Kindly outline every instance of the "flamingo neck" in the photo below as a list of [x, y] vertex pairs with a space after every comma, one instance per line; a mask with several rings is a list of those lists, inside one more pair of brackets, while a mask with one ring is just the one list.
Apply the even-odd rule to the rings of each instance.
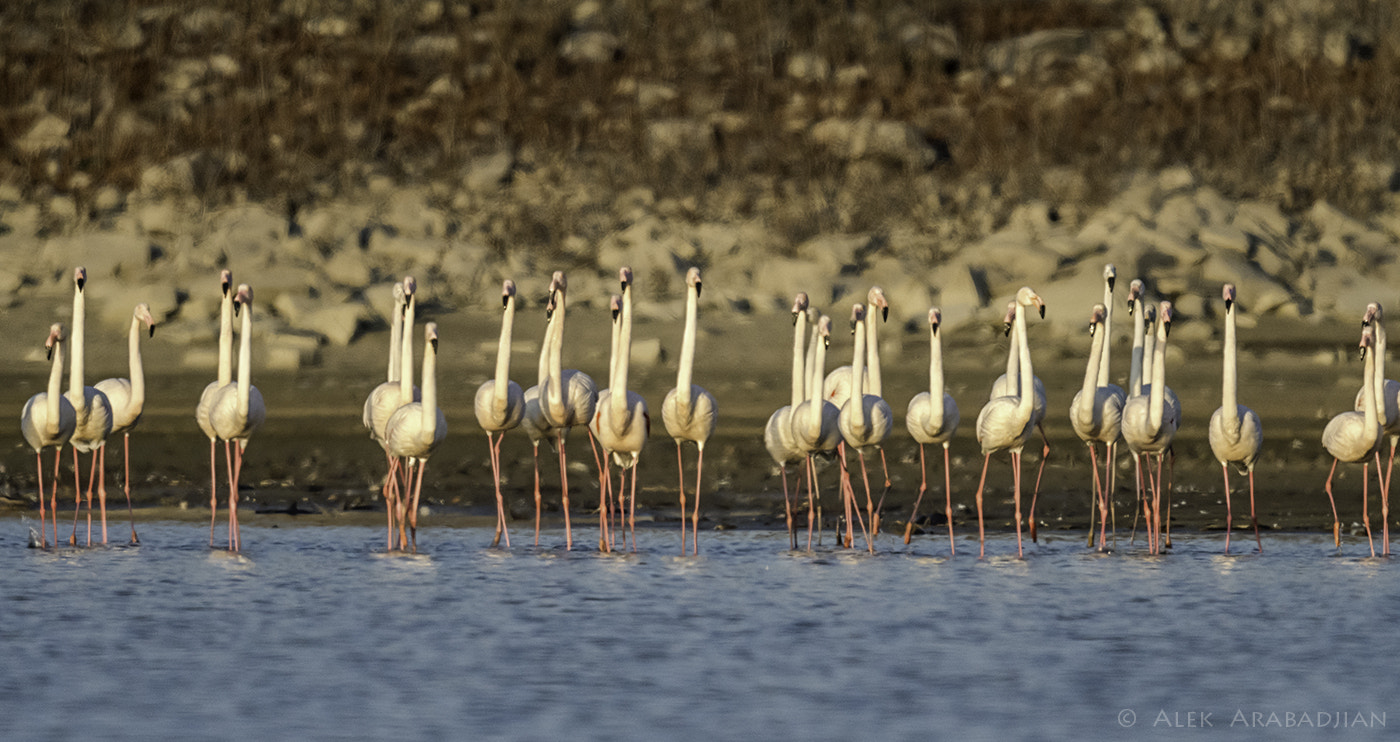
[[859, 322], [855, 324], [852, 370], [852, 392], [848, 402], [852, 407], [852, 428], [857, 431], [864, 431], [866, 424], [863, 399], [865, 395], [861, 387], [860, 381], [865, 373], [866, 343], [866, 322]]
[[[866, 335], [866, 355], [868, 370], [868, 379], [864, 392], [874, 396], [882, 396], [882, 386], [878, 342], [878, 329], [879, 319], [877, 315], [878, 307], [873, 304], [868, 304], [865, 322], [867, 326]], [[863, 378], [854, 375], [853, 380]]]
[[941, 336], [937, 329], [931, 328], [931, 346], [929, 375], [930, 379], [929, 393], [930, 399], [930, 414], [929, 419], [932, 427], [941, 429], [944, 416], [944, 377], [943, 370]]
[[1364, 419], [1368, 434], [1366, 440], [1373, 442], [1379, 438], [1380, 430], [1379, 416], [1377, 410], [1375, 387], [1376, 348], [1372, 347], [1363, 364], [1363, 379], [1362, 390]]
[[566, 295], [561, 291], [559, 295], [559, 302], [551, 319], [551, 323], [556, 323], [553, 329], [553, 334], [548, 345], [549, 350], [548, 395], [547, 402], [554, 417], [562, 419], [563, 415], [562, 362], [562, 347], [566, 307]]
[[218, 382], [219, 388], [225, 386], [233, 381], [233, 298], [230, 290], [225, 290], [221, 302], [220, 309], [218, 371]]
[[811, 374], [811, 379], [814, 383], [810, 385], [808, 419], [810, 435], [817, 436], [821, 428], [823, 412], [826, 404], [821, 383], [823, 367], [825, 363], [826, 353], [826, 345], [819, 337], [813, 355], [814, 368]]
[[1110, 363], [1112, 351], [1112, 321], [1114, 312], [1113, 305], [1113, 293], [1106, 279], [1105, 281], [1104, 302], [1106, 308], [1103, 323], [1099, 331], [1103, 336], [1102, 346], [1104, 350], [1100, 353], [1097, 382], [1096, 387], [1104, 387], [1112, 382], [1110, 371]]
[[617, 346], [615, 354], [610, 401], [614, 413], [613, 420], [615, 429], [620, 433], [625, 428], [623, 424], [628, 405], [627, 396], [627, 387], [630, 358], [630, 350], [632, 322], [631, 285], [624, 286], [622, 297], [622, 306]]
[[73, 327], [71, 335], [72, 351], [72, 357], [70, 362], [69, 385], [69, 392], [73, 397], [72, 402], [76, 408], [83, 401], [84, 379], [85, 315], [85, 295], [83, 290], [75, 285], [75, 291], [73, 301]]
[[1222, 412], [1225, 432], [1232, 439], [1238, 439], [1241, 424], [1237, 402], [1237, 359], [1235, 303], [1231, 301], [1231, 305], [1226, 314], [1223, 355], [1222, 392]]
[[400, 404], [406, 404], [413, 401], [413, 376], [414, 372], [413, 349], [413, 329], [416, 318], [416, 297], [410, 295], [404, 310], [401, 332], [400, 366], [398, 379], [400, 386]]
[[64, 360], [64, 340], [58, 340], [55, 344], [46, 398], [47, 418], [46, 430], [47, 436], [51, 439], [58, 436], [60, 431], [61, 397], [62, 372]]
[[1387, 345], [1386, 336], [1382, 320], [1372, 320], [1375, 328], [1375, 375], [1374, 384], [1378, 416], [1383, 416], [1387, 413], [1384, 408], [1385, 394], [1385, 383], [1386, 349]]
[[130, 403], [133, 409], [141, 409], [144, 403], [145, 391], [144, 369], [141, 351], [141, 320], [133, 316], [128, 338], [129, 374], [131, 385], [131, 396]]
[[436, 435], [437, 414], [436, 387], [436, 370], [437, 350], [434, 342], [425, 342], [425, 349], [422, 364], [422, 379], [420, 387], [421, 397], [421, 411], [422, 429], [425, 440], [432, 441]]
[[[808, 389], [811, 385], [805, 374], [809, 372], [804, 367], [804, 363], [807, 359], [804, 353], [804, 336], [806, 332], [806, 311], [794, 315], [794, 331], [792, 355], [790, 405], [794, 410], [800, 405], [804, 398]], [[810, 349], [812, 358], [811, 368], [816, 369], [815, 356], [816, 350], [815, 346]]]
[[251, 382], [251, 334], [252, 322], [251, 318], [252, 304], [243, 306], [241, 326], [237, 376], [238, 380], [238, 411], [240, 419], [246, 420], [249, 411]]
[[1159, 324], [1152, 354], [1149, 418], [1150, 427], [1155, 431], [1160, 431], [1163, 421], [1166, 385], [1165, 380], [1165, 351], [1167, 342], [1166, 325], [1159, 320]]
[[1098, 382], [1102, 367], [1100, 358], [1104, 355], [1103, 350], [1105, 330], [1104, 325], [1096, 325], [1091, 342], [1091, 350], [1075, 412], [1081, 421], [1091, 421], [1097, 389], [1100, 387]]
[[386, 377], [386, 382], [392, 383], [400, 381], [404, 308], [403, 304], [396, 301], [391, 324], [390, 344]]
[[1133, 308], [1134, 327], [1133, 344], [1131, 352], [1129, 383], [1131, 395], [1135, 396], [1140, 395], [1143, 377], [1143, 369], [1146, 339], [1145, 334], [1144, 307], [1140, 299], [1134, 299], [1132, 304]]
[[510, 360], [516, 299], [512, 295], [507, 301], [503, 316], [500, 337], [498, 343], [498, 353], [495, 371], [495, 382], [493, 392], [494, 400], [498, 406], [503, 407], [507, 400], [507, 396], [509, 380]]
[[1034, 387], [1034, 377], [1026, 332], [1025, 307], [1018, 302], [1015, 315], [1016, 349], [1019, 356], [1019, 373], [1020, 391], [1017, 409], [1024, 419], [1029, 420], [1033, 409], [1035, 392]]
[[677, 399], [683, 411], [689, 407], [692, 395], [691, 390], [693, 375], [693, 368], [698, 321], [698, 293], [692, 285], [687, 292], [686, 317], [682, 345], [678, 368], [676, 386], [678, 395]]

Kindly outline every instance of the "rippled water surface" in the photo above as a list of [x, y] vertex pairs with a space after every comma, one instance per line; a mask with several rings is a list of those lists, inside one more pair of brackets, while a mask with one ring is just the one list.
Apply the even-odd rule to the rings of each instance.
[[1392, 662], [1400, 647], [1400, 589], [1396, 563], [1363, 557], [1365, 544], [1352, 538], [1339, 554], [1325, 535], [1266, 537], [1264, 555], [1220, 556], [1220, 536], [1178, 536], [1173, 554], [1149, 558], [1128, 545], [1110, 556], [1085, 552], [1082, 539], [1060, 534], [1014, 560], [1014, 537], [997, 535], [980, 562], [971, 539], [949, 560], [945, 543], [926, 537], [906, 547], [886, 535], [880, 554], [786, 551], [786, 534], [757, 530], [702, 534], [700, 558], [680, 558], [676, 532], [642, 531], [639, 553], [610, 556], [552, 548], [563, 534], [545, 534], [551, 548], [484, 549], [491, 532], [466, 528], [425, 528], [419, 556], [384, 556], [381, 531], [367, 527], [243, 528], [244, 556], [209, 551], [205, 527], [184, 523], [145, 523], [142, 546], [48, 551], [25, 549], [26, 524], [0, 520], [0, 583], [3, 587], [0, 739], [100, 738], [187, 739], [505, 738], [524, 739], [1017, 739], [1137, 737], [1208, 714], [1206, 735], [1242, 738], [1240, 722], [1324, 720], [1348, 713], [1348, 735], [1384, 735], [1376, 722], [1400, 725]]

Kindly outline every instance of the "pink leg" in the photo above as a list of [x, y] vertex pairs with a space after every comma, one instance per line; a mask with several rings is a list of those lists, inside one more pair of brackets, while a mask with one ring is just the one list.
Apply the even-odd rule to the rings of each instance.
[[[1368, 544], [1371, 556], [1375, 556], [1374, 544], [1369, 519], [1369, 505], [1368, 480], [1369, 474], [1368, 470], [1369, 462], [1363, 462], [1363, 521], [1368, 539]], [[1377, 463], [1379, 467], [1378, 453], [1377, 455]]]
[[1255, 532], [1257, 547], [1262, 555], [1262, 542], [1260, 538], [1257, 518], [1256, 516], [1254, 494], [1254, 484], [1253, 467], [1251, 466], [1248, 471], [1250, 490], [1251, 521]]
[[[805, 466], [808, 488], [808, 530], [807, 551], [812, 552], [812, 542], [817, 504], [819, 500], [819, 495], [815, 473], [815, 462], [812, 454], [808, 454], [805, 461]], [[796, 548], [795, 541], [792, 547]]]
[[570, 514], [570, 503], [568, 489], [568, 481], [566, 459], [566, 430], [560, 430], [558, 434], [558, 453], [561, 482], [561, 488], [562, 506], [566, 529], [566, 550], [572, 550], [572, 540]]
[[979, 559], [985, 557], [985, 536], [983, 510], [983, 495], [986, 476], [990, 459], [990, 454], [985, 454], [983, 467], [976, 496], [976, 504], [978, 512], [979, 536], [979, 542], [980, 546], [979, 555]]
[[927, 476], [925, 458], [925, 447], [923, 443], [919, 443], [920, 456], [921, 482], [911, 514], [907, 522], [903, 540], [906, 545], [911, 542], [912, 531], [917, 517], [917, 512], [923, 496], [927, 488]]
[[687, 524], [687, 516], [684, 473], [682, 460], [681, 443], [680, 439], [676, 439], [676, 447], [679, 483], [679, 497], [681, 529], [681, 543], [682, 547], [681, 552], [684, 556], [687, 546], [686, 536]]
[[871, 529], [865, 533], [869, 553], [874, 554], [873, 541], [878, 535], [878, 514], [874, 504], [868, 480], [868, 473], [863, 451], [858, 449], [858, 456], [861, 466], [863, 483], [867, 497], [867, 511]]
[[953, 509], [951, 503], [951, 479], [949, 449], [947, 442], [943, 444], [944, 451], [945, 475], [945, 515], [947, 520], [950, 543], [950, 555], [955, 554], [955, 546], [953, 524]]
[[416, 478], [413, 490], [412, 506], [412, 510], [410, 514], [410, 530], [412, 542], [412, 552], [417, 553], [416, 538], [416, 529], [424, 470], [426, 466], [426, 459], [418, 459]]
[[1101, 549], [1106, 543], [1106, 537], [1107, 521], [1112, 518], [1115, 531], [1114, 544], [1116, 548], [1116, 510], [1114, 504], [1114, 498], [1116, 487], [1116, 471], [1115, 462], [1117, 446], [1115, 442], [1106, 445], [1105, 473], [1104, 478], [1105, 490], [1102, 504], [1107, 506], [1108, 514], [1101, 513]]
[[54, 466], [50, 504], [50, 517], [53, 527], [54, 538], [53, 543], [56, 549], [59, 544], [57, 526], [57, 510], [56, 499], [57, 495], [61, 453], [61, 447], [55, 449]]
[[1021, 453], [1013, 450], [1012, 457], [1014, 488], [1014, 496], [1017, 540], [1018, 544], [1017, 552], [1019, 558], [1023, 558], [1021, 528]]
[[632, 550], [635, 554], [637, 548], [635, 534], [636, 478], [639, 465], [639, 457], [634, 460], [631, 469], [631, 477], [629, 497], [629, 506], [628, 523], [632, 544]]
[[1091, 547], [1094, 540], [1092, 530], [1095, 509], [1102, 510], [1100, 505], [1102, 498], [1102, 486], [1099, 478], [1096, 454], [1096, 449], [1092, 441], [1088, 441], [1087, 445], [1091, 459], [1092, 481], [1091, 507], [1089, 517], [1089, 533], [1086, 545]]
[[1224, 482], [1225, 499], [1227, 508], [1226, 525], [1225, 555], [1229, 555], [1230, 540], [1232, 528], [1232, 513], [1230, 495], [1230, 487], [1228, 469], [1228, 465], [1222, 461], [1222, 471]]
[[36, 451], [36, 457], [37, 463], [36, 470], [39, 495], [38, 499], [41, 513], [41, 548], [48, 549], [47, 515], [45, 497], [45, 489], [42, 474], [43, 468], [42, 451]]
[[610, 530], [611, 512], [610, 495], [611, 483], [610, 458], [605, 453], [600, 459], [599, 465], [600, 477], [600, 505], [599, 509], [600, 527], [600, 552], [609, 553], [613, 550], [613, 538]]
[[838, 457], [840, 466], [841, 488], [841, 494], [846, 514], [846, 532], [844, 538], [844, 548], [851, 548], [853, 544], [853, 538], [854, 518], [853, 513], [854, 495], [846, 459], [846, 447], [844, 441], [838, 445]]
[[101, 521], [102, 543], [106, 545], [108, 539], [105, 502], [106, 498], [105, 481], [105, 452], [106, 446], [105, 441], [93, 455], [97, 461], [98, 489], [98, 495], [100, 507]]
[[538, 547], [541, 521], [542, 501], [538, 457], [538, 441], [532, 445], [534, 462], [534, 498], [536, 515], [535, 520], [535, 537], [534, 544]]
[[387, 471], [381, 492], [385, 504], [386, 514], [386, 551], [394, 551], [394, 527], [396, 506], [395, 495], [396, 459], [385, 450]]
[[488, 432], [488, 447], [494, 482], [497, 511], [497, 518], [496, 531], [491, 546], [496, 547], [504, 534], [506, 548], [510, 547], [503, 497], [501, 490], [499, 447], [503, 441], [504, 431], [494, 437]]
[[[691, 531], [693, 554], [698, 556], [698, 521], [700, 501], [700, 489], [703, 471], [704, 442], [700, 440], [697, 444], [698, 453], [697, 458], [697, 469]], [[682, 520], [686, 514], [682, 509]]]
[[89, 481], [86, 494], [87, 512], [87, 541], [86, 545], [90, 547], [92, 543], [92, 503], [93, 493], [98, 471], [99, 454], [101, 446], [96, 450], [92, 451], [90, 455], [90, 470]]
[[217, 479], [216, 456], [216, 439], [211, 437], [210, 442], [211, 491], [211, 511], [210, 540], [209, 545], [211, 549], [214, 547], [214, 535], [217, 511]]
[[1334, 462], [1330, 470], [1325, 486], [1325, 490], [1328, 496], [1334, 515], [1334, 525], [1333, 529], [1334, 539], [1334, 544], [1338, 549], [1340, 546], [1340, 524], [1336, 506], [1332, 490], [1332, 481], [1339, 459], [1334, 458]]
[[124, 434], [124, 468], [125, 472], [124, 489], [128, 505], [132, 533], [130, 542], [134, 545], [139, 544], [139, 540], [134, 525], [134, 510], [130, 495], [130, 474], [129, 451], [129, 434]]
[[230, 491], [228, 502], [229, 514], [228, 537], [228, 550], [234, 551], [234, 533], [236, 518], [236, 509], [237, 487], [234, 470], [234, 454], [230, 446], [230, 442], [225, 439], [224, 443], [228, 480]]
[[[1380, 489], [1382, 513], [1382, 556], [1389, 556], [1390, 552], [1389, 544], [1388, 525], [1389, 518], [1388, 511], [1388, 494], [1390, 473], [1389, 467], [1386, 474], [1380, 485]], [[1376, 452], [1376, 458], [1378, 478], [1380, 478], [1380, 467], [1379, 452]], [[1392, 452], [1391, 461], [1393, 464], [1393, 456], [1394, 448], [1392, 444]]]
[[76, 537], [78, 522], [81, 506], [82, 489], [79, 468], [79, 458], [77, 449], [73, 448], [74, 471], [75, 485], [75, 506], [73, 524], [73, 528], [69, 542], [71, 546], [76, 546]]
[[1041, 435], [1043, 443], [1042, 455], [1038, 466], [1037, 475], [1030, 506], [1028, 526], [1030, 536], [1033, 542], [1037, 542], [1037, 528], [1035, 516], [1035, 511], [1044, 468], [1050, 451], [1050, 447], [1047, 436], [1042, 425], [1038, 423], [1037, 427]]

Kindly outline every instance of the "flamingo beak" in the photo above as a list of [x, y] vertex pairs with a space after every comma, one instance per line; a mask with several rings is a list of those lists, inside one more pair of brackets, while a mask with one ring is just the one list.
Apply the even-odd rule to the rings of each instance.
[[1114, 290], [1116, 280], [1116, 276], [1109, 276], [1107, 279], [1107, 285], [1110, 292]]
[[695, 282], [695, 286], [696, 290], [697, 298], [701, 295], [702, 291], [702, 283], [698, 278]]

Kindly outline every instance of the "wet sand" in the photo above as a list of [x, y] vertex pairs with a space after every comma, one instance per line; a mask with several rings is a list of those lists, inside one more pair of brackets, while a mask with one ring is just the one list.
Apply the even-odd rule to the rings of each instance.
[[[345, 349], [324, 348], [322, 366], [292, 374], [256, 373], [253, 380], [267, 400], [268, 420], [248, 449], [241, 508], [245, 523], [308, 524], [382, 522], [378, 483], [385, 466], [381, 449], [369, 439], [360, 422], [362, 399], [383, 374], [381, 357], [388, 333], [373, 333]], [[1323, 486], [1331, 460], [1318, 442], [1327, 417], [1349, 407], [1362, 373], [1353, 355], [1355, 327], [1278, 323], [1251, 329], [1241, 357], [1241, 402], [1260, 412], [1265, 428], [1265, 447], [1256, 471], [1260, 527], [1271, 530], [1330, 530], [1331, 512]], [[708, 447], [701, 505], [702, 529], [783, 527], [782, 483], [762, 444], [762, 426], [787, 395], [786, 315], [735, 315], [721, 326], [715, 313], [707, 321], [694, 378], [720, 400], [720, 426]], [[208, 443], [191, 418], [194, 404], [213, 371], [168, 372], [178, 349], [161, 346], [159, 333], [147, 346], [148, 392], [146, 415], [132, 439], [133, 494], [138, 520], [209, 518]], [[475, 389], [491, 371], [496, 327], [466, 312], [438, 317], [443, 339], [439, 384], [450, 433], [428, 466], [424, 487], [425, 516], [419, 525], [481, 525], [495, 510], [486, 441], [470, 409]], [[1219, 402], [1218, 343], [1205, 339], [1180, 343], [1184, 355], [1169, 359], [1168, 384], [1181, 396], [1185, 421], [1177, 438], [1172, 525], [1186, 530], [1220, 530], [1225, 526], [1221, 471], [1206, 442], [1206, 423]], [[1052, 445], [1035, 513], [1042, 532], [1085, 528], [1089, 511], [1089, 455], [1068, 425], [1066, 409], [1082, 378], [1081, 342], [1033, 344], [1035, 366], [1049, 393], [1046, 431]], [[952, 448], [955, 525], [976, 528], [974, 497], [982, 459], [974, 434], [975, 417], [1004, 361], [1005, 340], [987, 326], [948, 339], [947, 378], [963, 419]], [[904, 430], [904, 407], [926, 384], [927, 349], [924, 331], [890, 329], [883, 335], [885, 395], [895, 413], [895, 427], [885, 447], [892, 484], [885, 498], [883, 530], [901, 532], [919, 486], [918, 447]], [[672, 528], [678, 515], [675, 448], [659, 420], [660, 401], [674, 382], [670, 357], [633, 371], [633, 385], [650, 403], [654, 421], [639, 476], [639, 521]], [[505, 438], [503, 490], [511, 511], [513, 533], [526, 533], [533, 522], [531, 445], [518, 431]], [[37, 518], [33, 455], [13, 428], [4, 454], [3, 514]], [[586, 437], [580, 430], [570, 437], [570, 489], [575, 525], [596, 523], [598, 477]], [[605, 383], [604, 325], [585, 308], [570, 326], [566, 361]], [[1002, 454], [990, 464], [986, 504], [989, 529], [1013, 528], [1010, 458]], [[0, 406], [16, 411], [45, 382], [41, 363], [6, 368]], [[1342, 466], [1336, 486], [1344, 531], [1360, 529], [1360, 466]], [[512, 377], [521, 382], [533, 375], [540, 331], [527, 320], [519, 322]], [[557, 459], [548, 449], [540, 451], [546, 526], [560, 526]], [[120, 440], [112, 440], [108, 462], [110, 526], [120, 535], [125, 508], [120, 483]], [[1116, 500], [1119, 529], [1130, 529], [1133, 515], [1132, 464], [1121, 454]], [[90, 380], [124, 373], [111, 362], [124, 356], [116, 345], [89, 351]], [[678, 321], [647, 321], [638, 323], [637, 339], [660, 338], [665, 349], [681, 334]], [[920, 509], [931, 534], [942, 533], [942, 487], [935, 483]], [[837, 467], [832, 463], [820, 477], [827, 514], [835, 511]], [[65, 452], [59, 507], [72, 517], [71, 454]], [[1248, 527], [1248, 490], [1234, 490], [1235, 528]], [[1126, 377], [1128, 350], [1125, 339], [1115, 348], [1114, 375]], [[1040, 446], [1027, 447], [1025, 482], [1033, 482]], [[848, 338], [833, 338], [831, 366], [849, 352]], [[941, 481], [941, 454], [929, 450], [930, 481]], [[1372, 486], [1372, 527], [1380, 530], [1379, 503]], [[1234, 488], [1246, 487], [1244, 478], [1232, 474]], [[877, 461], [871, 482], [879, 491]]]

